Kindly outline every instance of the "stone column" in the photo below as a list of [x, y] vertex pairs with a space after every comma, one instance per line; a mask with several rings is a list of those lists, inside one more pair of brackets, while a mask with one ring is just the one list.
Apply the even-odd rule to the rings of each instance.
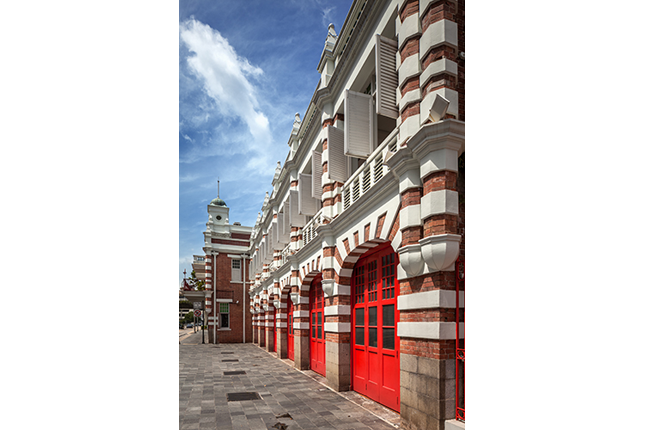
[[287, 314], [287, 300], [290, 300], [287, 294], [282, 294], [281, 292], [279, 301], [273, 303], [276, 308], [276, 313], [275, 317], [277, 318], [276, 324], [277, 334], [277, 340], [276, 351], [278, 358], [283, 359], [288, 358], [288, 351]]
[[399, 130], [399, 141], [404, 142], [419, 129], [420, 120], [423, 116], [420, 109], [422, 96], [420, 85], [420, 78], [421, 70], [419, 46], [421, 37], [421, 27], [419, 17], [419, 0], [401, 1], [397, 20], [399, 51], [398, 72], [400, 97], [398, 101], [400, 115], [397, 122], [400, 126]]
[[265, 332], [266, 336], [265, 341], [266, 351], [273, 351], [274, 345], [274, 332], [273, 328], [275, 309], [271, 304], [267, 304], [265, 310]]
[[[342, 207], [342, 195], [341, 191], [344, 183], [332, 180], [329, 176], [329, 156], [328, 141], [325, 137], [322, 143], [322, 194], [322, 203], [323, 215], [329, 219], [323, 219], [323, 224], [329, 223], [331, 219], [340, 214]], [[343, 128], [344, 114], [337, 114], [332, 118], [328, 118], [322, 122], [322, 128], [324, 129], [333, 124], [334, 127], [341, 129]]]
[[321, 226], [318, 231], [323, 237], [322, 285], [325, 300], [325, 321], [324, 326], [326, 354], [325, 364], [326, 368], [326, 376], [329, 386], [337, 391], [346, 391], [350, 389], [351, 381], [351, 375], [350, 354], [351, 350], [350, 289], [351, 269], [341, 269], [340, 256], [335, 245], [335, 239], [329, 227]]
[[[454, 263], [459, 254], [461, 237], [458, 230], [459, 200], [457, 189], [458, 155], [464, 144], [464, 123], [448, 119], [443, 121], [425, 125], [408, 141], [408, 145], [390, 158], [389, 165], [398, 179], [402, 204], [400, 223], [403, 240], [398, 251], [402, 270], [398, 272], [400, 288], [397, 304], [400, 313], [397, 333], [400, 339], [400, 392], [402, 428], [444, 429], [445, 421], [455, 418], [455, 383], [456, 275]], [[418, 225], [423, 225], [419, 235], [404, 234], [407, 231], [419, 231]], [[460, 305], [464, 304], [463, 295], [460, 295]], [[418, 198], [420, 188], [423, 196]]]
[[297, 369], [304, 370], [308, 370], [310, 365], [309, 344], [309, 335], [310, 331], [309, 326], [309, 291], [304, 291], [300, 290], [295, 297], [294, 306], [294, 321], [293, 325], [294, 329], [294, 365]]

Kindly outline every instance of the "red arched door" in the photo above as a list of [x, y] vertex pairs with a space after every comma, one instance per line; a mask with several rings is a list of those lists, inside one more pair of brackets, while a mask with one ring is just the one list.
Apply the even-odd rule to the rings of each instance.
[[288, 357], [289, 359], [294, 360], [294, 344], [293, 321], [293, 305], [290, 296], [287, 301], [288, 328], [288, 343], [287, 341]]
[[277, 315], [279, 311], [278, 307], [273, 309], [275, 309], [274, 313], [273, 324], [273, 347], [272, 352], [277, 352]]
[[396, 271], [398, 263], [398, 254], [388, 245], [372, 251], [360, 258], [354, 267], [351, 283], [352, 323], [352, 389], [398, 412], [400, 408], [400, 393], [399, 340], [396, 334], [396, 327], [399, 317], [396, 303], [399, 287]]
[[324, 297], [322, 289], [322, 275], [318, 274], [312, 282], [309, 295], [310, 319], [310, 369], [324, 376], [326, 375], [325, 356], [324, 316]]

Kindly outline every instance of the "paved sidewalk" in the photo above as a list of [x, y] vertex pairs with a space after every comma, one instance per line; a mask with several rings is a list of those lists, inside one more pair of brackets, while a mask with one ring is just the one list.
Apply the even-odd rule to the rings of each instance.
[[[179, 430], [226, 429], [378, 429], [391, 430], [395, 427], [358, 404], [342, 396], [352, 393], [336, 393], [253, 344], [205, 344], [182, 344], [179, 348]], [[259, 398], [255, 400], [228, 401], [227, 393], [258, 392]], [[245, 371], [243, 375], [223, 375], [231, 371]]]

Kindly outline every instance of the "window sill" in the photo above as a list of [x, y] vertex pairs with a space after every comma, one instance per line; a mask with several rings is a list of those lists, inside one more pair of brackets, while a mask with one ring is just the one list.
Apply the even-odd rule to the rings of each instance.
[[218, 331], [231, 331], [231, 329], [229, 328], [218, 328], [217, 332]]

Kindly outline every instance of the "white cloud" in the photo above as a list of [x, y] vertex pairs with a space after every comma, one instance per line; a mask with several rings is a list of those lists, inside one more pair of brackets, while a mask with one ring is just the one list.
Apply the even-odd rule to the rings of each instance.
[[237, 118], [245, 122], [254, 140], [259, 141], [270, 141], [271, 137], [268, 120], [265, 114], [260, 110], [255, 88], [248, 79], [260, 77], [263, 73], [262, 69], [251, 65], [247, 59], [239, 56], [225, 38], [216, 30], [194, 19], [180, 24], [180, 37], [193, 55], [186, 60], [192, 73], [202, 80], [204, 90], [216, 103], [220, 113], [226, 116]]
[[322, 13], [322, 18], [323, 24], [326, 28], [332, 21], [331, 13], [335, 8], [335, 7], [332, 7], [328, 8], [323, 8]]

